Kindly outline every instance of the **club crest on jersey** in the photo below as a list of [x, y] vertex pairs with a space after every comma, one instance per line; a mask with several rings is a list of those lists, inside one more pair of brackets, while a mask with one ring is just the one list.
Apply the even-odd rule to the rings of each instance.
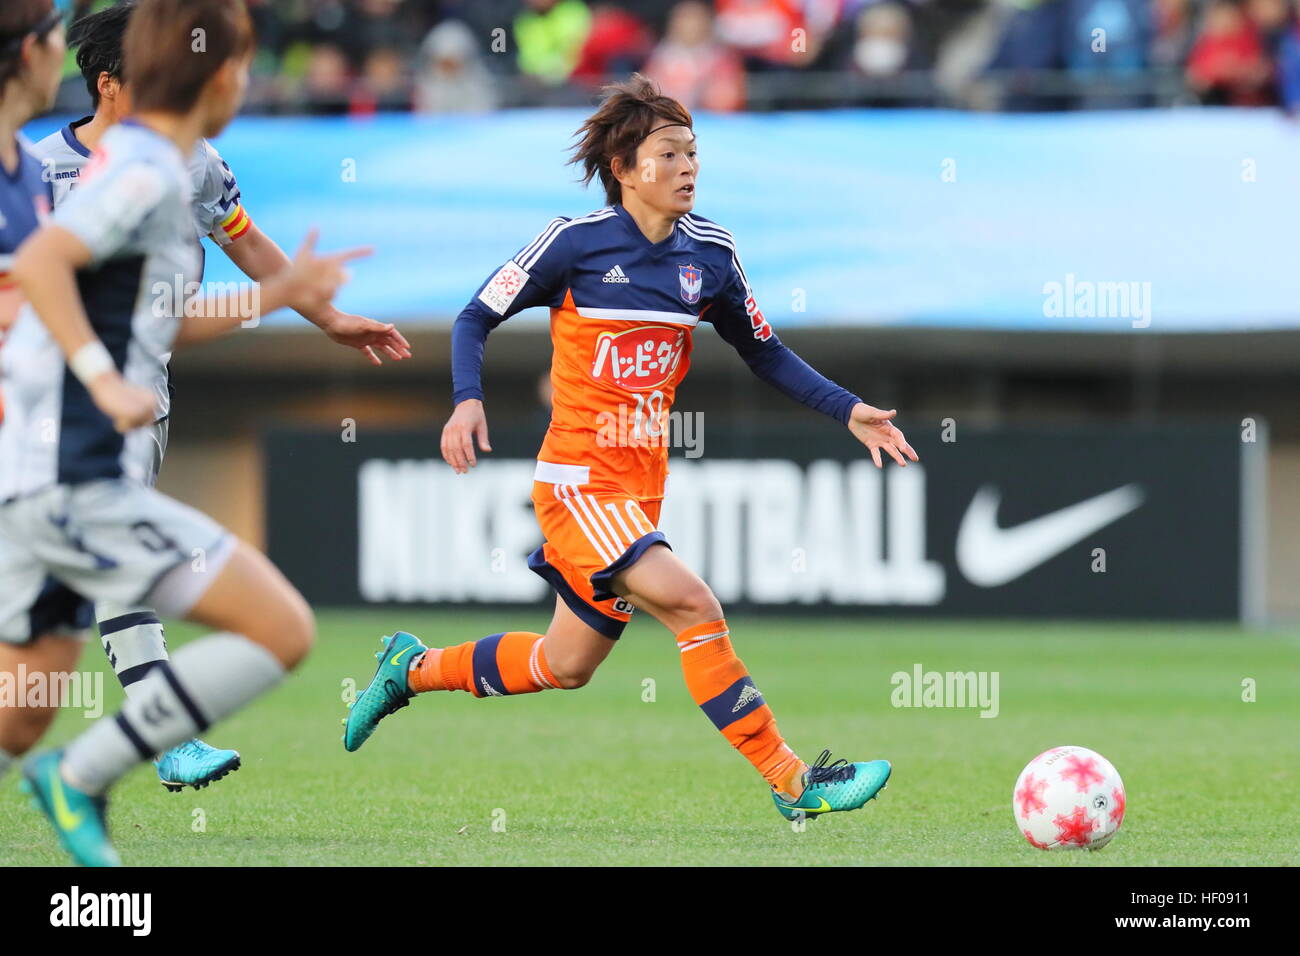
[[649, 390], [661, 387], [672, 379], [688, 346], [687, 334], [684, 330], [663, 326], [642, 326], [617, 333], [603, 332], [597, 338], [591, 371], [591, 378], [632, 391]]
[[688, 304], [694, 304], [698, 302], [701, 296], [702, 280], [702, 270], [694, 265], [679, 265], [679, 273], [680, 293], [684, 302]]

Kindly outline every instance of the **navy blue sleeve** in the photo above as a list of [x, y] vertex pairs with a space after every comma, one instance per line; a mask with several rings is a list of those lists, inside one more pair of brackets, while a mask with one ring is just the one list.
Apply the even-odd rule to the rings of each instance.
[[453, 384], [453, 406], [468, 399], [484, 400], [484, 395], [481, 384], [481, 372], [487, 335], [502, 319], [484, 315], [485, 311], [472, 302], [460, 313], [453, 326], [451, 340], [451, 353]]
[[536, 306], [558, 306], [567, 287], [568, 266], [572, 253], [563, 231], [568, 219], [556, 218], [533, 240], [485, 281], [454, 322], [451, 338], [453, 389], [453, 405], [469, 399], [483, 400], [481, 373], [487, 335], [498, 325], [521, 310]]
[[725, 341], [733, 347], [756, 375], [792, 399], [846, 424], [853, 408], [861, 399], [819, 373], [780, 341], [759, 309], [738, 261], [733, 258], [730, 269], [731, 279], [705, 315]]

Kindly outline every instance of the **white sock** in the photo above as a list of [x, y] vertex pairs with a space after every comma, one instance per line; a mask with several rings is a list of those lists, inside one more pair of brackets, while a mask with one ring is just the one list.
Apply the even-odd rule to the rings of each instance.
[[100, 605], [96, 607], [97, 615], [103, 615], [98, 624], [104, 650], [128, 698], [138, 694], [140, 683], [157, 664], [168, 659], [164, 630], [154, 610], [143, 608], [122, 608]]
[[204, 730], [211, 723], [223, 719], [281, 682], [285, 669], [269, 651], [239, 634], [216, 633], [187, 644], [170, 660], [156, 664], [116, 716], [102, 718], [67, 747], [62, 766], [70, 782], [91, 793], [100, 793], [140, 762], [146, 761]]
[[16, 758], [11, 755], [2, 749], [0, 749], [0, 778], [3, 778], [10, 766], [14, 763]]

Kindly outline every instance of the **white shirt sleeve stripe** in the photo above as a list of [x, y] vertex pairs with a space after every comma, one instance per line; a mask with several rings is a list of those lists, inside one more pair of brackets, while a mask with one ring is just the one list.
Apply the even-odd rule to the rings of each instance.
[[516, 259], [520, 266], [529, 271], [545, 252], [551, 243], [566, 229], [572, 226], [585, 223], [594, 222], [616, 215], [613, 210], [607, 208], [591, 214], [571, 220], [563, 221], [553, 229], [548, 229], [544, 235], [544, 241], [539, 245], [535, 242], [526, 255], [522, 255]]

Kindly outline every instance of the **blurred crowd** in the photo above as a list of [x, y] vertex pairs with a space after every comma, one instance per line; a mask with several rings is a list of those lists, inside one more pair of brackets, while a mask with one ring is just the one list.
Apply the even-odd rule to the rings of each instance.
[[[1300, 0], [704, 0], [600, 2], [596, 0], [247, 0], [257, 25], [260, 43], [249, 110], [363, 115], [379, 111], [478, 112], [509, 106], [586, 104], [604, 80], [639, 69], [692, 108], [721, 111], [839, 106], [933, 106], [1025, 110], [1182, 104], [1300, 107]], [[111, 0], [61, 0], [74, 18]]]

